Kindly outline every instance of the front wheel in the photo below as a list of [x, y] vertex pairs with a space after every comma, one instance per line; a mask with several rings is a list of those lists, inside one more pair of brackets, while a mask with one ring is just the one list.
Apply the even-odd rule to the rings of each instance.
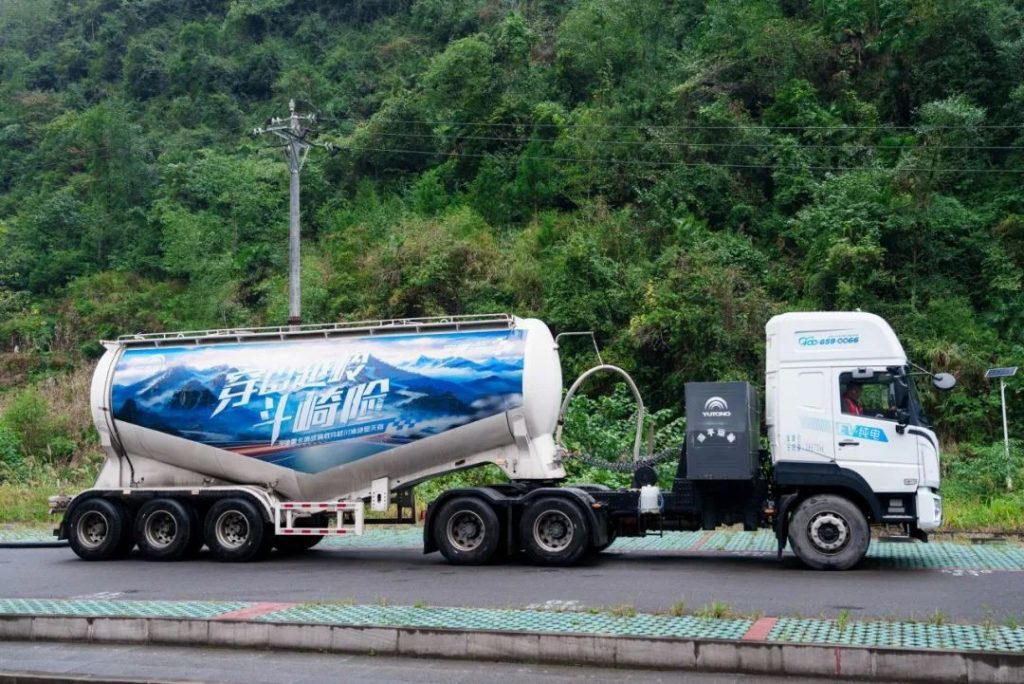
[[523, 514], [520, 525], [520, 534], [524, 549], [528, 557], [535, 563], [542, 565], [568, 565], [576, 562], [590, 546], [589, 527], [580, 507], [566, 499], [554, 497], [546, 497], [530, 503]]
[[810, 568], [822, 570], [846, 570], [858, 564], [866, 554], [870, 541], [870, 530], [864, 513], [850, 500], [836, 495], [823, 494], [812, 496], [800, 503], [791, 519], [789, 527], [789, 541], [797, 556]]

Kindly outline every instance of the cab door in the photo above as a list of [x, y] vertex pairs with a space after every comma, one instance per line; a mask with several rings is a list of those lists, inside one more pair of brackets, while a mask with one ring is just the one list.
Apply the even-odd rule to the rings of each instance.
[[[834, 396], [834, 441], [837, 464], [861, 475], [875, 492], [916, 491], [919, 475], [919, 463], [916, 438], [905, 431], [901, 434], [897, 427], [897, 410], [894, 377], [883, 368], [873, 369], [838, 369], [836, 376], [837, 391]], [[860, 387], [859, 414], [852, 410], [844, 399], [851, 384]]]

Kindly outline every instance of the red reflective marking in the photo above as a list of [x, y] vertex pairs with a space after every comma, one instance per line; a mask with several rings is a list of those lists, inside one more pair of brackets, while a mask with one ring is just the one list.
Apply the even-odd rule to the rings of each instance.
[[309, 503], [302, 503], [301, 506], [301, 508], [307, 509], [305, 508], [311, 508], [311, 504]]
[[320, 532], [320, 534], [328, 534], [330, 530], [326, 529], [321, 529]]
[[244, 608], [224, 613], [214, 618], [216, 620], [246, 620], [256, 616], [289, 608], [295, 605], [294, 603], [271, 603], [257, 603]]
[[745, 641], [764, 641], [779, 619], [775, 617], [766, 617], [758, 619], [754, 622], [742, 638]]

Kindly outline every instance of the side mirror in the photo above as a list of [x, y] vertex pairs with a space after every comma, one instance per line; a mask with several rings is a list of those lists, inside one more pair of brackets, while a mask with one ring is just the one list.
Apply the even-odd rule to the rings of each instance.
[[903, 434], [908, 424], [909, 424], [910, 416], [909, 412], [905, 409], [897, 409], [895, 413], [896, 424], [895, 428], [898, 434]]
[[952, 389], [956, 385], [957, 381], [955, 377], [951, 374], [942, 372], [944, 373], [939, 373], [933, 376], [933, 385], [936, 389], [944, 391]]

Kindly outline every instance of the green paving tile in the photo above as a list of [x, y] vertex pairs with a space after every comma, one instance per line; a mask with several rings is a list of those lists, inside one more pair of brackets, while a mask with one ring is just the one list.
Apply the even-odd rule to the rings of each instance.
[[51, 529], [19, 527], [0, 527], [0, 542], [54, 542], [56, 538], [52, 533]]
[[917, 623], [882, 622], [849, 622], [841, 628], [835, 620], [780, 618], [769, 634], [768, 641], [837, 645], [923, 649], [950, 649], [1024, 652], [1024, 628], [1016, 627], [948, 624], [940, 625]]
[[372, 527], [367, 527], [362, 536], [354, 536], [326, 537], [318, 546], [333, 548], [421, 548], [423, 543], [423, 532], [421, 527], [410, 527], [394, 529], [380, 529]]
[[691, 532], [666, 532], [661, 535], [652, 535], [644, 537], [627, 537], [616, 540], [609, 549], [618, 552], [647, 551], [682, 551], [689, 550], [703, 538], [705, 532], [699, 531]]
[[741, 639], [753, 622], [749, 619], [712, 619], [641, 614], [633, 616], [617, 616], [606, 613], [458, 608], [420, 608], [410, 607], [307, 604], [259, 616], [256, 620], [270, 622], [308, 623], [371, 626], [404, 626], [408, 627], [595, 634], [622, 636], [733, 639]]
[[[748, 632], [754, 620], [741, 618], [720, 619], [643, 614], [620, 616], [605, 612], [585, 612], [502, 609], [324, 604], [302, 604], [253, 617], [260, 622], [426, 628], [626, 636], [645, 638], [667, 638], [739, 640]], [[951, 649], [998, 651], [1024, 653], [1024, 627], [949, 624], [945, 625], [875, 621], [849, 622], [840, 627], [836, 620], [779, 618], [766, 639], [772, 642], [920, 649]], [[40, 599], [0, 599], [0, 615], [19, 615], [209, 619], [254, 605], [248, 602], [79, 600]]]
[[83, 617], [138, 617], [207, 619], [252, 605], [244, 602], [125, 601], [111, 600], [11, 599], [0, 599], [0, 614], [11, 615], [29, 615]]

